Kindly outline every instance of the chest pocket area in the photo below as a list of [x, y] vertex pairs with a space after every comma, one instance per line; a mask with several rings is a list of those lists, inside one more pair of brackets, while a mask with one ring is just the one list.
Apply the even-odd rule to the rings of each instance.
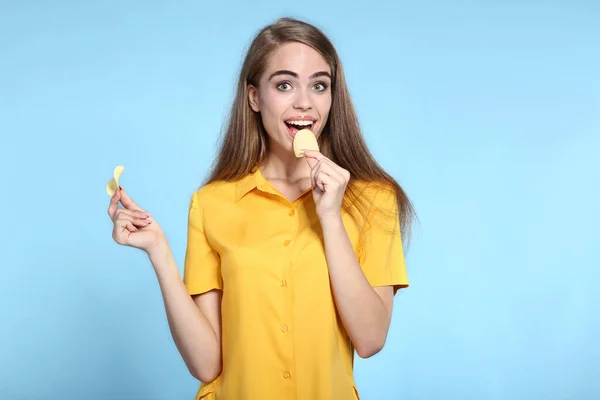
[[291, 259], [291, 253], [287, 253], [280, 248], [263, 246], [259, 247], [235, 247], [229, 248], [221, 254], [221, 273], [223, 281], [224, 290], [234, 291], [236, 295], [242, 298], [246, 296], [255, 297], [257, 291], [268, 289], [271, 285], [271, 281], [278, 275], [282, 265], [285, 261]]

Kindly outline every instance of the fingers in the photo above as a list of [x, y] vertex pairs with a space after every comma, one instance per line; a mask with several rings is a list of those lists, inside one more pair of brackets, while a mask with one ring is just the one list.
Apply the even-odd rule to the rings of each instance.
[[[131, 234], [137, 232], [141, 229], [147, 227], [152, 223], [152, 219], [150, 215], [139, 207], [125, 192], [120, 186], [115, 192], [111, 198], [108, 210], [108, 214], [113, 222], [113, 238], [118, 244], [125, 245], [131, 245]], [[119, 201], [124, 207], [119, 207]]]
[[325, 187], [332, 184], [345, 185], [347, 182], [345, 171], [326, 158], [321, 158], [311, 171], [311, 183], [313, 188], [319, 187], [323, 191], [325, 191]]
[[305, 158], [308, 164], [311, 169], [311, 184], [313, 188], [318, 187], [317, 183], [315, 179], [319, 172], [322, 164], [326, 159], [320, 152], [311, 150], [304, 149]]
[[111, 198], [107, 212], [112, 221], [115, 221], [117, 212], [120, 208], [119, 207], [119, 201], [128, 211], [140, 211], [144, 212], [127, 194], [120, 186], [115, 192]]
[[121, 230], [121, 233], [125, 232], [126, 230], [130, 232], [137, 232], [139, 229], [130, 221], [125, 220], [121, 220], [116, 226], [117, 227]]
[[334, 178], [324, 173], [320, 173], [315, 179], [316, 183], [316, 188], [320, 189], [322, 192], [326, 192], [332, 187], [337, 184], [338, 184], [338, 181]]
[[311, 169], [313, 169], [318, 162], [319, 162], [316, 158], [305, 155], [305, 159]]
[[124, 223], [129, 222], [134, 226], [141, 227], [148, 226], [151, 222], [150, 215], [142, 211], [136, 210], [128, 210], [123, 208], [119, 208], [115, 213], [115, 220], [114, 218], [115, 225], [123, 226]]
[[119, 207], [118, 205], [121, 198], [121, 190], [117, 189], [111, 198], [108, 210], [108, 214], [113, 222], [114, 220], [114, 216]]
[[130, 235], [140, 230], [130, 221], [122, 220], [118, 220], [115, 224], [113, 230], [113, 238], [116, 243], [123, 245], [129, 245], [129, 240]]
[[314, 169], [311, 175], [311, 180], [314, 188], [318, 188], [325, 192], [326, 185], [331, 184], [331, 178], [334, 178], [332, 171], [328, 168], [327, 168], [326, 164], [320, 161]]
[[120, 200], [124, 207], [130, 210], [142, 210], [127, 194], [120, 186], [119, 192], [121, 192], [121, 196]]
[[313, 169], [318, 162], [324, 157], [320, 152], [306, 149], [303, 149], [304, 154], [307, 162], [310, 168]]
[[128, 210], [120, 207], [115, 213], [115, 217], [113, 231], [113, 239], [120, 244], [127, 244], [129, 235], [136, 232], [152, 223], [151, 218], [146, 213], [135, 210]]
[[322, 159], [322, 158], [326, 158], [321, 152], [314, 150], [306, 149], [302, 149], [306, 157], [313, 158], [314, 158], [318, 161]]

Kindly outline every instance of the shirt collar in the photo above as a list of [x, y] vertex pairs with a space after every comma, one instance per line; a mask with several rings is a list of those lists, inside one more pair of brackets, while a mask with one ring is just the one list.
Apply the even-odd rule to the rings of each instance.
[[254, 166], [249, 174], [239, 180], [236, 184], [235, 201], [237, 202], [244, 196], [255, 188], [261, 188], [265, 183], [265, 179], [259, 169], [258, 166]]

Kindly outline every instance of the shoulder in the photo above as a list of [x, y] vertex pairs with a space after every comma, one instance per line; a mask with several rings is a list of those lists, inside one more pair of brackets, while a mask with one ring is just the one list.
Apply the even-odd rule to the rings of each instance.
[[361, 215], [365, 218], [366, 224], [364, 225], [366, 232], [373, 228], [382, 227], [389, 231], [393, 231], [398, 222], [399, 214], [397, 193], [395, 189], [391, 184], [386, 182], [372, 181], [367, 182], [363, 181], [357, 181], [353, 186], [352, 191], [354, 192], [353, 199], [350, 199], [357, 208], [362, 211]]
[[352, 183], [352, 190], [361, 202], [368, 204], [369, 208], [384, 208], [389, 207], [394, 208], [396, 201], [397, 194], [393, 186], [386, 182], [370, 181], [356, 181]]
[[220, 204], [232, 203], [235, 197], [236, 182], [216, 181], [204, 185], [193, 193], [191, 199], [190, 207], [197, 208], [212, 208]]

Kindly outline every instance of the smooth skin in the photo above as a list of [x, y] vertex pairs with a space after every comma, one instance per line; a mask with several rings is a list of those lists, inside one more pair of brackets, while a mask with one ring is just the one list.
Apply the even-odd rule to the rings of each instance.
[[317, 151], [305, 150], [306, 161], [311, 167], [311, 179], [316, 210], [323, 230], [326, 258], [336, 307], [346, 330], [360, 358], [367, 358], [379, 352], [384, 346], [391, 321], [393, 300], [393, 286], [372, 287], [360, 267], [342, 220], [341, 207], [345, 191], [350, 178], [350, 173]]
[[[185, 287], [166, 238], [160, 225], [131, 199], [121, 187], [111, 198], [108, 213], [114, 224], [113, 231], [113, 239], [119, 244], [139, 248], [148, 254], [158, 279], [172, 337], [190, 373], [198, 380], [208, 382], [216, 378], [221, 371], [221, 316], [220, 311], [221, 291], [213, 291], [191, 297]], [[119, 209], [119, 201], [124, 207]]]
[[[284, 121], [297, 116], [313, 117], [316, 121], [313, 131], [317, 137], [325, 126], [331, 105], [330, 69], [323, 57], [313, 49], [300, 43], [290, 43], [282, 46], [273, 53], [258, 86], [248, 85], [250, 107], [260, 115], [270, 139], [270, 150], [265, 164], [260, 166], [262, 175], [291, 202], [309, 188], [313, 188], [312, 194], [324, 234], [327, 264], [337, 310], [359, 356], [365, 358], [376, 354], [384, 345], [391, 320], [393, 293], [393, 286], [371, 287], [360, 267], [342, 222], [341, 204], [350, 176], [348, 172], [317, 151], [305, 150], [306, 157], [296, 158], [293, 151], [293, 143]], [[220, 374], [222, 367], [221, 334], [221, 291], [215, 290], [202, 294], [190, 296], [185, 287], [162, 228], [147, 212], [139, 207], [121, 187], [111, 198], [108, 213], [113, 223], [113, 239], [119, 244], [140, 249], [147, 253], [155, 271], [162, 294], [170, 330], [176, 346], [192, 376], [203, 382], [210, 382]], [[291, 71], [292, 75], [287, 73], [272, 75], [279, 71]]]

